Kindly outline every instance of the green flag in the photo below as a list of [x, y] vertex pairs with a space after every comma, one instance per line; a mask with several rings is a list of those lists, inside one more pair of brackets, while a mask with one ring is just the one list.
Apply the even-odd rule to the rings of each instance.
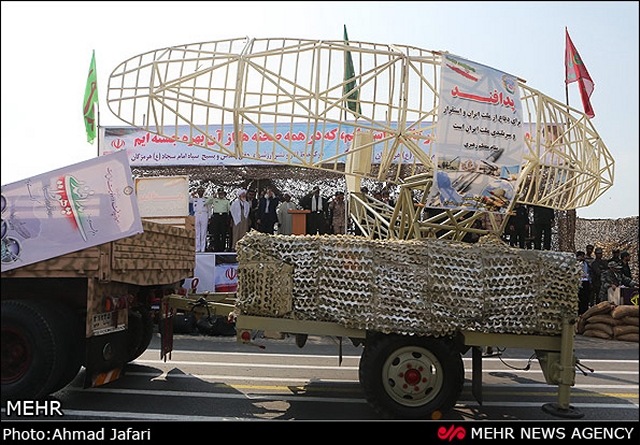
[[98, 104], [97, 74], [95, 60], [95, 51], [93, 51], [89, 72], [86, 85], [83, 106], [84, 121], [87, 135], [87, 141], [92, 144], [96, 136], [96, 121], [94, 108], [94, 104]]
[[[347, 97], [347, 106], [352, 112], [361, 114], [361, 110], [359, 100], [359, 90], [355, 90], [356, 86], [355, 75], [355, 71], [351, 53], [350, 51], [346, 51], [345, 54], [346, 61], [345, 62], [345, 67], [344, 80], [348, 81], [344, 86], [344, 94], [351, 92]], [[346, 26], [344, 24], [344, 39], [348, 46], [348, 38]]]

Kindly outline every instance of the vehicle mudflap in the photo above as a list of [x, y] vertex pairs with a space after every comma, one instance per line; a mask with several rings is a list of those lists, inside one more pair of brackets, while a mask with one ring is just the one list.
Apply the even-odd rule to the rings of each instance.
[[85, 379], [84, 386], [85, 388], [103, 385], [114, 381], [123, 376], [125, 367], [128, 361], [128, 339], [126, 330], [88, 338], [86, 342]]
[[171, 305], [169, 296], [165, 296], [160, 305], [160, 310], [159, 329], [161, 341], [160, 359], [166, 362], [168, 356], [170, 361], [173, 348], [173, 324], [176, 311]]
[[90, 372], [88, 369], [85, 375], [84, 388], [94, 387], [98, 387], [112, 382], [122, 377], [125, 373], [124, 367], [119, 367], [107, 371], [99, 372], [100, 371]]

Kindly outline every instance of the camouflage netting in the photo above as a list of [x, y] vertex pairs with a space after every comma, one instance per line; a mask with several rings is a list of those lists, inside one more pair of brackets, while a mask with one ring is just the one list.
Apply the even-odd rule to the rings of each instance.
[[367, 329], [383, 332], [441, 336], [464, 330], [499, 333], [556, 335], [560, 333], [563, 315], [577, 316], [579, 273], [574, 254], [550, 251], [523, 250], [509, 247], [497, 239], [484, 236], [477, 245], [432, 239], [419, 241], [368, 240], [347, 235], [303, 236], [267, 235], [252, 231], [239, 241], [237, 249], [239, 263], [238, 278], [237, 307], [243, 314], [334, 322], [348, 328]]
[[576, 222], [575, 237], [575, 244], [576, 250], [585, 250], [587, 244], [591, 244], [595, 246], [603, 248], [603, 258], [607, 259], [611, 257], [613, 249], [618, 248], [621, 252], [625, 251], [629, 252], [631, 258], [629, 263], [633, 280], [639, 282], [639, 265], [638, 260], [640, 252], [638, 243], [639, 241], [639, 219], [637, 215], [633, 217], [614, 219], [584, 219], [578, 218]]

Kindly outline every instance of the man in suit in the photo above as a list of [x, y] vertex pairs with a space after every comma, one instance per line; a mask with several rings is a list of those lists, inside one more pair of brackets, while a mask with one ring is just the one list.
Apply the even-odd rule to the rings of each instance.
[[272, 188], [268, 188], [263, 196], [260, 198], [257, 213], [257, 218], [258, 230], [263, 233], [273, 234], [275, 224], [278, 220], [277, 215], [277, 208], [280, 200], [275, 195]]
[[249, 230], [253, 229], [258, 231], [257, 218], [257, 213], [258, 209], [259, 201], [256, 190], [252, 189], [247, 189], [246, 200], [250, 205], [249, 218]]
[[324, 234], [328, 233], [328, 201], [320, 195], [320, 190], [318, 186], [315, 186], [310, 194], [306, 195], [301, 202], [303, 208], [311, 211], [307, 216], [307, 234], [313, 235], [320, 234]]
[[534, 248], [537, 250], [551, 250], [551, 244], [552, 228], [555, 217], [555, 212], [553, 208], [538, 206], [534, 206], [533, 210], [535, 235]]

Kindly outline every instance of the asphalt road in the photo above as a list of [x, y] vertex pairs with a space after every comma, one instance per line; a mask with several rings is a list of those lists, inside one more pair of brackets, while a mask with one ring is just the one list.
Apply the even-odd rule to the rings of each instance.
[[[288, 420], [319, 421], [336, 420], [369, 421], [380, 419], [366, 402], [358, 381], [358, 366], [361, 350], [346, 339], [342, 345], [342, 362], [339, 358], [339, 345], [326, 337], [310, 337], [304, 348], [299, 348], [291, 336], [283, 340], [259, 339], [264, 349], [237, 343], [234, 337], [214, 337], [179, 335], [174, 339], [174, 351], [166, 362], [160, 359], [158, 335], [153, 339], [149, 349], [137, 360], [129, 365], [123, 378], [99, 388], [82, 388], [83, 372], [67, 387], [52, 396], [59, 402], [64, 415], [54, 420], [120, 420], [212, 422], [227, 420]], [[546, 384], [540, 367], [531, 350], [508, 349], [495, 356], [483, 359], [483, 403], [479, 404], [471, 394], [471, 354], [464, 355], [466, 382], [458, 404], [440, 420], [460, 421], [487, 420], [503, 421], [520, 420], [544, 421], [560, 420], [541, 409], [543, 405], [557, 401], [557, 387]], [[595, 371], [576, 374], [576, 384], [571, 390], [571, 404], [584, 422], [621, 420], [638, 422], [638, 343], [575, 336], [575, 354], [582, 363]], [[14, 420], [2, 407], [2, 420]]]

